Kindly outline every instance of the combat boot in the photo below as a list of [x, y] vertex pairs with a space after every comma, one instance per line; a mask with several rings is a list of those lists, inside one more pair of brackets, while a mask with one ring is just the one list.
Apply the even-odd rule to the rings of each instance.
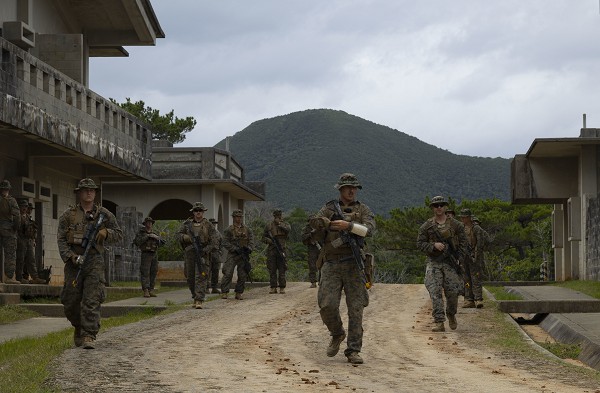
[[150, 296], [149, 290], [148, 289], [144, 289], [143, 292], [143, 297], [145, 298], [149, 298]]
[[346, 337], [346, 333], [342, 333], [344, 334], [333, 336], [329, 345], [327, 349], [327, 355], [328, 357], [332, 357], [336, 355], [339, 351], [340, 346]]
[[6, 284], [21, 284], [21, 282], [13, 278], [15, 277], [7, 277], [5, 281], [3, 282]]
[[198, 300], [195, 300], [194, 303], [194, 308], [197, 309], [201, 309], [203, 308], [202, 301]]
[[475, 302], [472, 300], [465, 300], [463, 303], [462, 308], [475, 308]]
[[454, 330], [457, 329], [457, 323], [456, 316], [454, 315], [448, 315], [448, 320], [450, 329]]
[[228, 292], [223, 292], [221, 295], [221, 299], [227, 299], [228, 297]]
[[270, 288], [269, 294], [276, 294], [277, 292], [277, 288]]
[[310, 286], [310, 288], [316, 288], [317, 286], [315, 282], [312, 282]]
[[84, 340], [82, 336], [81, 338], [81, 328], [79, 327], [75, 327], [73, 338], [74, 338], [74, 343], [76, 347], [80, 347], [84, 344]]
[[244, 298], [242, 293], [240, 293], [236, 292], [235, 297], [236, 300], [243, 300], [243, 298]]
[[150, 289], [149, 292], [150, 297], [157, 297], [157, 296], [153, 289]]
[[21, 279], [20, 282], [22, 284], [28, 284], [30, 283], [28, 279]]
[[219, 294], [222, 292], [217, 288], [212, 288], [211, 293], [214, 294]]
[[361, 356], [360, 356], [358, 352], [352, 352], [346, 355], [347, 358], [349, 363], [356, 364], [363, 364], [363, 360]]
[[285, 289], [284, 288], [280, 288], [279, 293], [281, 294], [285, 294]]
[[445, 330], [444, 323], [442, 322], [436, 322], [435, 321], [434, 326], [432, 329], [433, 332], [444, 332]]
[[32, 284], [46, 284], [46, 281], [44, 279], [38, 278], [33, 278], [31, 281]]
[[95, 349], [95, 340], [94, 338], [89, 336], [85, 336], [84, 338], [83, 336], [83, 348], [86, 349]]
[[482, 300], [478, 300], [476, 301], [475, 302], [475, 307], [478, 308], [483, 308], [483, 302]]

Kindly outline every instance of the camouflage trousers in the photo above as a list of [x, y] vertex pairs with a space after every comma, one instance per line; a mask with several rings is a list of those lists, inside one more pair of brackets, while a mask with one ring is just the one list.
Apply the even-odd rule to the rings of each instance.
[[152, 291], [155, 287], [155, 280], [157, 275], [158, 269], [158, 262], [157, 257], [155, 252], [141, 252], [140, 273], [140, 278], [142, 290], [147, 289]]
[[4, 254], [4, 273], [7, 277], [11, 278], [15, 275], [16, 267], [16, 259], [17, 241], [17, 237], [15, 232], [7, 229], [0, 229], [0, 254]]
[[185, 274], [187, 281], [188, 287], [194, 300], [204, 301], [206, 296], [208, 279], [208, 265], [205, 258], [200, 258], [200, 269], [198, 269], [198, 263], [196, 257], [196, 250], [190, 245], [185, 251]]
[[363, 331], [362, 321], [363, 317], [363, 309], [368, 306], [369, 300], [368, 293], [356, 263], [352, 261], [339, 263], [325, 262], [321, 269], [320, 285], [318, 291], [318, 304], [322, 321], [327, 327], [331, 336], [338, 336], [345, 333], [339, 309], [342, 291], [345, 295], [348, 314], [348, 324], [347, 347], [343, 353], [347, 355], [352, 352], [360, 352], [362, 347]]
[[248, 279], [247, 274], [244, 268], [244, 259], [240, 256], [235, 256], [229, 253], [223, 267], [222, 271], [223, 275], [221, 282], [221, 293], [228, 293], [230, 289], [233, 277], [234, 269], [237, 269], [237, 279], [235, 287], [235, 293], [243, 293], [245, 289], [245, 283]]
[[[64, 269], [64, 283], [61, 295], [61, 302], [64, 306], [64, 312], [66, 317], [75, 328], [81, 328], [81, 336], [87, 336], [95, 338], [100, 328], [101, 313], [100, 312], [101, 305], [105, 299], [104, 259], [102, 255], [97, 253], [89, 256], [77, 277], [79, 268], [74, 265], [70, 262], [66, 263]], [[74, 286], [75, 277], [78, 278]]]
[[482, 291], [482, 262], [467, 256], [464, 261], [463, 269], [464, 269], [463, 277], [465, 289], [464, 298], [471, 301], [479, 301], [483, 300]]
[[317, 283], [317, 274], [318, 268], [317, 270], [316, 264], [319, 255], [319, 251], [316, 246], [308, 246], [308, 251], [307, 255], [308, 259], [308, 267], [309, 271], [308, 276], [310, 283]]
[[[425, 285], [430, 295], [432, 303], [432, 315], [435, 322], [444, 322], [446, 319], [446, 315], [455, 315], [457, 312], [459, 287], [463, 284], [461, 278], [453, 267], [449, 263], [441, 261], [434, 261], [428, 258], [427, 262], [425, 278]], [[444, 311], [444, 301], [443, 297], [444, 293], [446, 298], [446, 306]]]
[[286, 286], [286, 276], [287, 264], [284, 258], [280, 256], [276, 249], [270, 249], [270, 247], [267, 251], [267, 259], [266, 263], [270, 278], [270, 287], [273, 288], [279, 287], [284, 289]]
[[38, 278], [37, 268], [35, 258], [34, 239], [17, 238], [17, 248], [16, 269], [15, 276], [16, 280], [21, 281], [24, 277], [24, 272], [25, 270], [32, 280]]

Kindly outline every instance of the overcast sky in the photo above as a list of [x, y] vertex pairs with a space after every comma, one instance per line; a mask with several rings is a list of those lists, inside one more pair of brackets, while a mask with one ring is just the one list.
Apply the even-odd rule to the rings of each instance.
[[385, 125], [457, 154], [509, 158], [526, 152], [534, 138], [577, 137], [583, 124], [582, 114], [587, 113], [587, 127], [600, 129], [600, 12], [598, 0], [296, 0], [151, 0], [166, 37], [154, 47], [127, 47], [130, 57], [92, 59], [89, 86], [99, 94], [122, 101], [129, 96], [165, 113], [173, 109], [178, 117], [193, 116], [199, 123], [180, 146], [212, 146], [226, 136], [237, 133], [254, 121], [308, 109], [325, 108], [341, 110], [379, 124]]

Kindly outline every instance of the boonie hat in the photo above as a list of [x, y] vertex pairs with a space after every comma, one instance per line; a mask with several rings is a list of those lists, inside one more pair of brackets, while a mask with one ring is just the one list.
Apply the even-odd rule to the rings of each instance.
[[237, 209], [233, 211], [231, 215], [233, 216], [231, 217], [243, 217], [243, 213], [242, 210], [238, 209]]
[[361, 185], [358, 181], [355, 175], [351, 173], [342, 173], [338, 181], [334, 186], [334, 188], [339, 190], [341, 188], [345, 186], [351, 186], [359, 188], [357, 189], [362, 189]]
[[80, 180], [77, 186], [74, 190], [74, 191], [78, 191], [82, 189], [97, 189], [99, 188], [91, 178], [85, 178]]
[[192, 208], [188, 211], [192, 212], [195, 211], [205, 211], [209, 210], [205, 208], [202, 202], [197, 202], [193, 203]]
[[443, 205], [448, 206], [448, 203], [443, 196], [436, 196], [432, 198], [430, 202], [429, 207], [431, 207], [436, 204], [440, 204]]
[[460, 217], [471, 217], [472, 215], [472, 213], [470, 209], [466, 208], [464, 209], [462, 209], [460, 213]]
[[10, 180], [4, 180], [0, 182], [0, 189], [11, 189], [12, 187], [10, 182], [8, 181]]

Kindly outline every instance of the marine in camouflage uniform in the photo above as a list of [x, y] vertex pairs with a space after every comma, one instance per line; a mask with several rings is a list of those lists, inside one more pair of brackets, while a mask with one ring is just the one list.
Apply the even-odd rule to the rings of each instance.
[[346, 337], [339, 308], [342, 290], [345, 294], [348, 313], [348, 331], [347, 348], [343, 351], [349, 362], [356, 364], [364, 363], [359, 354], [362, 348], [363, 332], [362, 320], [364, 307], [368, 306], [369, 298], [363, 274], [360, 270], [349, 245], [343, 242], [339, 231], [346, 231], [350, 236], [354, 236], [361, 248], [361, 253], [364, 261], [364, 236], [371, 236], [375, 228], [374, 216], [369, 207], [355, 199], [357, 190], [362, 188], [355, 175], [348, 173], [343, 173], [334, 187], [340, 191], [339, 203], [343, 213], [343, 217], [336, 216], [334, 200], [327, 202], [310, 221], [311, 227], [316, 230], [316, 236], [325, 240], [317, 264], [320, 268], [320, 283], [318, 291], [318, 303], [322, 320], [327, 327], [332, 338], [327, 350], [327, 356], [333, 357], [338, 353], [340, 345]]
[[[75, 329], [74, 336], [75, 346], [82, 346], [87, 349], [93, 349], [95, 340], [100, 327], [100, 321], [101, 317], [100, 308], [105, 299], [105, 271], [104, 252], [106, 244], [113, 244], [121, 241], [123, 236], [122, 232], [114, 215], [105, 208], [94, 203], [97, 187], [93, 180], [89, 178], [80, 180], [75, 191], [78, 195], [79, 203], [67, 209], [59, 218], [57, 237], [58, 247], [61, 258], [65, 262], [64, 271], [64, 283], [61, 295], [61, 301], [64, 306], [65, 315]], [[90, 249], [86, 259], [78, 258], [84, 254], [85, 250], [82, 244], [88, 227], [93, 228], [99, 220], [100, 213], [104, 218], [94, 239], [87, 239], [95, 244]]]
[[[189, 289], [194, 300], [193, 308], [202, 309], [207, 290], [208, 276], [209, 269], [208, 262], [208, 256], [212, 250], [218, 247], [217, 240], [216, 231], [213, 224], [208, 221], [203, 215], [207, 210], [201, 202], [195, 202], [190, 210], [193, 215], [185, 221], [178, 232], [177, 236], [178, 240], [184, 249], [185, 267], [185, 273]], [[198, 237], [198, 245], [201, 255], [197, 255], [197, 253], [194, 241]]]
[[308, 277], [311, 284], [311, 288], [316, 288], [317, 276], [318, 269], [316, 264], [318, 259], [319, 254], [322, 247], [322, 239], [320, 242], [316, 237], [316, 232], [310, 225], [310, 219], [314, 217], [312, 216], [307, 220], [309, 221], [302, 231], [301, 238], [303, 244], [307, 246], [307, 260], [309, 272]]
[[[282, 218], [282, 211], [278, 209], [273, 211], [274, 219], [265, 226], [263, 234], [263, 242], [267, 244], [267, 260], [266, 262], [270, 277], [270, 294], [277, 293], [277, 287], [280, 287], [280, 293], [285, 293], [286, 281], [287, 262], [285, 257], [286, 243], [291, 228], [290, 224], [286, 223]], [[278, 250], [277, 243], [280, 245]]]
[[29, 213], [29, 204], [27, 200], [22, 200], [20, 204], [21, 224], [18, 232], [17, 247], [16, 274], [16, 279], [23, 284], [28, 284], [30, 281], [24, 278], [24, 270], [26, 270], [31, 279], [31, 283], [36, 284], [46, 284], [45, 280], [39, 278], [37, 271], [35, 256], [35, 241], [37, 234], [37, 225], [31, 217]]
[[150, 217], [146, 217], [143, 222], [143, 226], [139, 230], [134, 240], [134, 244], [139, 247], [141, 252], [140, 271], [140, 277], [141, 285], [144, 297], [154, 297], [158, 296], [154, 292], [155, 286], [155, 282], [158, 271], [158, 264], [157, 251], [158, 247], [164, 243], [159, 234], [153, 231], [153, 225], [156, 221]]
[[[425, 286], [429, 292], [432, 303], [432, 315], [434, 319], [434, 326], [431, 330], [436, 332], [445, 331], [444, 323], [447, 315], [450, 328], [454, 330], [457, 326], [456, 317], [459, 291], [462, 284], [462, 278], [457, 271], [456, 263], [463, 260], [467, 249], [467, 241], [463, 224], [457, 220], [446, 215], [445, 210], [448, 204], [442, 196], [437, 196], [431, 199], [430, 206], [434, 212], [434, 217], [430, 218], [418, 229], [417, 248], [427, 255], [427, 262], [425, 278]], [[443, 293], [446, 298], [446, 307], [444, 308]]]
[[222, 235], [215, 226], [219, 223], [214, 219], [208, 219], [215, 227], [216, 234], [217, 240], [217, 248], [211, 251], [209, 258], [210, 262], [210, 281], [211, 293], [221, 293], [219, 286], [219, 272], [221, 268], [222, 246]]
[[465, 286], [465, 290], [463, 308], [483, 308], [482, 283], [483, 255], [483, 251], [486, 241], [486, 233], [479, 225], [475, 225], [472, 220], [473, 215], [470, 209], [462, 209], [460, 213], [460, 218], [464, 226], [469, 245], [468, 249], [469, 251], [466, 255], [463, 264], [463, 278]]
[[246, 262], [244, 259], [245, 255], [249, 256], [254, 247], [254, 240], [252, 231], [242, 223], [243, 213], [241, 210], [234, 210], [232, 213], [234, 223], [224, 230], [222, 246], [227, 250], [227, 257], [223, 267], [223, 275], [221, 285], [222, 298], [227, 299], [228, 293], [231, 285], [234, 269], [237, 269], [237, 280], [235, 288], [235, 298], [239, 300], [243, 299], [243, 294], [248, 275], [244, 267]]
[[19, 207], [15, 198], [9, 195], [11, 185], [8, 180], [3, 180], [0, 184], [0, 254], [4, 254], [4, 273], [6, 277], [4, 281], [5, 284], [20, 284], [20, 281], [15, 279], [16, 265], [17, 239], [17, 232], [20, 226], [21, 218]]

